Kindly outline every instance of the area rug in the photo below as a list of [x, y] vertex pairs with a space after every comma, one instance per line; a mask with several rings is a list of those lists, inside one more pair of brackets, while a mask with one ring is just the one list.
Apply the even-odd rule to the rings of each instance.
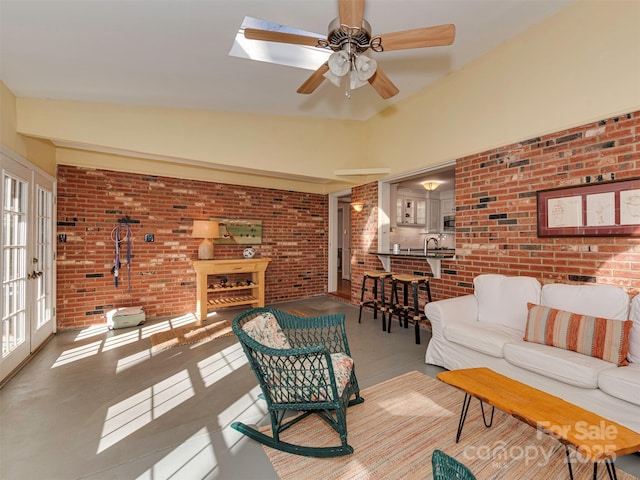
[[[363, 390], [364, 403], [349, 408], [347, 415], [348, 427], [348, 442], [355, 450], [354, 455], [331, 458], [309, 458], [281, 452], [268, 447], [263, 447], [279, 477], [286, 480], [315, 479], [432, 479], [431, 457], [435, 448], [439, 449], [468, 466], [478, 480], [569, 479], [564, 448], [559, 442], [516, 419], [496, 410], [492, 428], [484, 428], [478, 400], [472, 400], [459, 444], [454, 443], [464, 393], [421, 373], [414, 371]], [[312, 415], [282, 434], [281, 440], [304, 445], [323, 446], [339, 445], [339, 439], [324, 421]], [[592, 479], [593, 465], [572, 452], [574, 479]], [[617, 472], [619, 480], [639, 480], [618, 468]], [[608, 478], [604, 464], [598, 467], [598, 479]]]
[[232, 336], [233, 332], [230, 323], [225, 320], [206, 325], [189, 325], [153, 334], [150, 338], [152, 346], [152, 351], [158, 351], [177, 346], [205, 342], [218, 338]]

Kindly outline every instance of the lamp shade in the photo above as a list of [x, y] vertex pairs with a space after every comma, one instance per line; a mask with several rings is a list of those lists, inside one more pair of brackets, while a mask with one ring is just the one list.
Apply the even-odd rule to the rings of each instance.
[[367, 81], [364, 81], [360, 79], [356, 71], [351, 71], [349, 76], [350, 86], [351, 90], [354, 90], [363, 86], [367, 84]]
[[350, 61], [349, 54], [342, 50], [331, 54], [328, 60], [328, 65], [331, 72], [335, 75], [340, 77], [346, 75], [350, 68]]
[[203, 238], [203, 242], [199, 245], [198, 256], [199, 260], [210, 260], [214, 258], [213, 254], [214, 250], [212, 239], [220, 237], [219, 223], [217, 221], [203, 220], [194, 220], [192, 235], [192, 237], [199, 238]]
[[220, 237], [219, 225], [218, 221], [204, 220], [194, 220], [193, 226], [192, 237], [196, 238], [200, 238], [211, 239]]
[[334, 75], [329, 69], [323, 76], [332, 83], [335, 87], [340, 87], [342, 77], [341, 77]]
[[370, 58], [365, 55], [358, 55], [355, 60], [355, 70], [357, 74], [359, 80], [366, 82], [373, 76], [376, 71], [377, 67], [377, 62]]

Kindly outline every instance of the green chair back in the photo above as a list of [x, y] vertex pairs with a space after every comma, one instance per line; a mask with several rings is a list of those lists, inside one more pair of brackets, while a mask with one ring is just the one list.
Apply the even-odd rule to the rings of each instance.
[[446, 454], [440, 450], [435, 450], [432, 456], [432, 467], [434, 480], [476, 480], [476, 478], [466, 466], [459, 462], [454, 458]]

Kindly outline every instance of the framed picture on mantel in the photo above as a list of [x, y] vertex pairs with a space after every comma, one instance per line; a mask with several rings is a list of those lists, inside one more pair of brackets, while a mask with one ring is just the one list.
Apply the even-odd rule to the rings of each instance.
[[640, 236], [640, 178], [611, 181], [537, 191], [537, 228], [539, 237], [583, 236]]

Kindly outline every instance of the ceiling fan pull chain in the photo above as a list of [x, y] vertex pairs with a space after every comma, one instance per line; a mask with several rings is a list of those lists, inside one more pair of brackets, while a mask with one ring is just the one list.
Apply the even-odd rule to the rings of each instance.
[[343, 83], [346, 85], [345, 90], [345, 97], [348, 99], [352, 98], [351, 97], [351, 76], [353, 69], [353, 61], [351, 57], [350, 56], [349, 63], [349, 70], [346, 75], [343, 76]]

